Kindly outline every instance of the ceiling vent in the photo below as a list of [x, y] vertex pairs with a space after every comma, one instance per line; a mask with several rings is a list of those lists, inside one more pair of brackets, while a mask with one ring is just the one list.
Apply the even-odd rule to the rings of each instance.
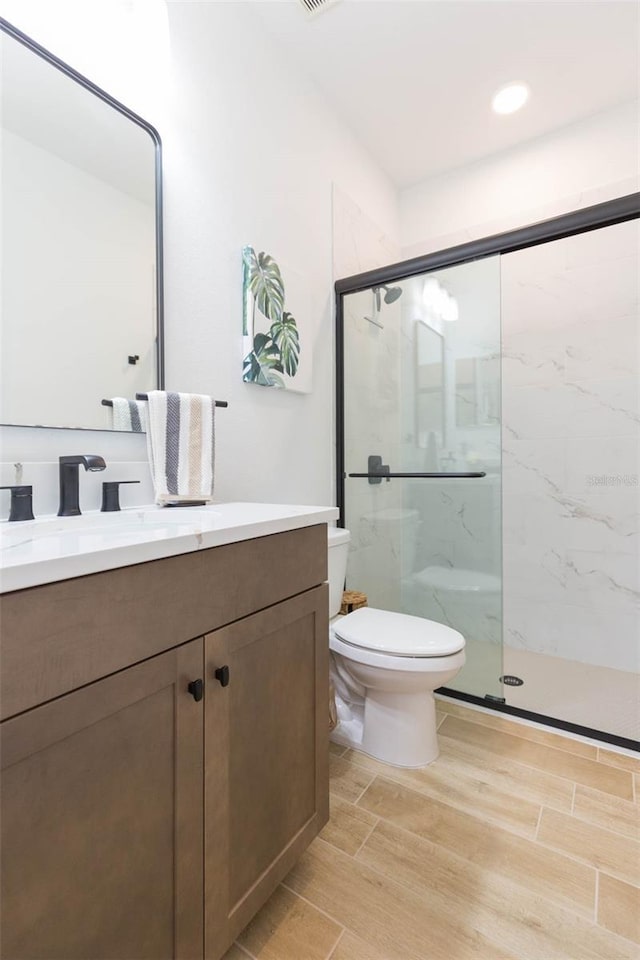
[[299, 0], [299, 2], [309, 15], [316, 15], [329, 7], [334, 5], [340, 1], [338, 0]]

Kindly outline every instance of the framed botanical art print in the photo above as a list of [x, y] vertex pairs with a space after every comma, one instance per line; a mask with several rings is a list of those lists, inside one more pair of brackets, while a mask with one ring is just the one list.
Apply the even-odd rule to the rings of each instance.
[[263, 251], [258, 253], [252, 246], [244, 246], [243, 251], [243, 381], [301, 393], [310, 393], [312, 388], [312, 341], [303, 279], [292, 270], [282, 268], [273, 256]]

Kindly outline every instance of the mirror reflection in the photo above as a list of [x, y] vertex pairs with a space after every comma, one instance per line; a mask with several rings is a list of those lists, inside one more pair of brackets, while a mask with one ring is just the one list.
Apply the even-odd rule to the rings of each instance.
[[141, 125], [4, 31], [0, 35], [2, 62], [2, 214], [3, 218], [0, 422], [4, 424], [114, 429], [113, 408], [101, 404], [104, 398], [127, 397], [159, 387], [156, 231], [156, 145], [152, 129]]
[[443, 335], [422, 319], [415, 320], [416, 401], [416, 441], [419, 446], [426, 447], [432, 433], [441, 445], [443, 441], [445, 399], [444, 380], [444, 344]]
[[448, 460], [464, 458], [469, 450], [486, 462], [495, 457], [493, 430], [500, 419], [500, 360], [497, 337], [499, 333], [499, 270], [497, 257], [459, 265], [405, 281], [414, 321], [416, 447], [436, 449]]

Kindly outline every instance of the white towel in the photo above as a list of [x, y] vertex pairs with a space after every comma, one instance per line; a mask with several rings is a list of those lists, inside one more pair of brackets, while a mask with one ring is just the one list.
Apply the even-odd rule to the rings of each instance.
[[213, 498], [215, 439], [214, 424], [215, 401], [210, 396], [160, 391], [151, 391], [148, 395], [148, 412], [147, 445], [152, 479], [158, 504], [185, 503], [196, 501], [211, 502]]
[[145, 406], [138, 401], [134, 400], [129, 400], [119, 397], [112, 398], [113, 414], [113, 430], [141, 433], [146, 430], [146, 411]]

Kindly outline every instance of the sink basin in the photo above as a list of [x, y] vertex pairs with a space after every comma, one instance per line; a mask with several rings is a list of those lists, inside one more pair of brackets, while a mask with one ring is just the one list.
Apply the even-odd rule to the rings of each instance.
[[40, 520], [12, 525], [10, 530], [5, 524], [0, 531], [0, 555], [9, 558], [9, 554], [19, 548], [26, 554], [27, 550], [41, 559], [45, 554], [52, 557], [71, 551], [78, 553], [140, 543], [145, 541], [183, 535], [196, 535], [197, 529], [194, 524], [169, 522], [144, 515], [144, 517], [120, 519], [110, 524], [103, 522], [91, 522], [75, 523], [79, 518], [62, 518], [58, 521]]
[[205, 521], [214, 521], [220, 514], [208, 508], [190, 508], [168, 509], [157, 507], [144, 507], [124, 510], [117, 512], [89, 512], [75, 517], [44, 517], [29, 521], [9, 524], [5, 523], [0, 524], [0, 550], [14, 544], [54, 537], [65, 538], [92, 537], [119, 538], [128, 532], [144, 534], [148, 530], [171, 531], [174, 536], [176, 527], [184, 527], [186, 531], [191, 532]]
[[338, 511], [334, 508], [309, 506], [233, 502], [197, 507], [164, 508], [154, 505], [128, 508], [114, 513], [91, 512], [75, 517], [45, 517], [18, 523], [0, 522], [0, 592], [4, 592], [171, 556], [330, 521], [336, 518]]
[[139, 542], [165, 537], [174, 538], [184, 535], [196, 536], [205, 532], [264, 524], [305, 515], [310, 508], [267, 504], [238, 502], [199, 507], [166, 508], [158, 506], [137, 507], [115, 512], [89, 512], [75, 517], [44, 517], [17, 523], [0, 522], [0, 556], [15, 548], [30, 545], [41, 552], [50, 541], [52, 549], [72, 549], [75, 553], [87, 549], [110, 548], [114, 543]]

